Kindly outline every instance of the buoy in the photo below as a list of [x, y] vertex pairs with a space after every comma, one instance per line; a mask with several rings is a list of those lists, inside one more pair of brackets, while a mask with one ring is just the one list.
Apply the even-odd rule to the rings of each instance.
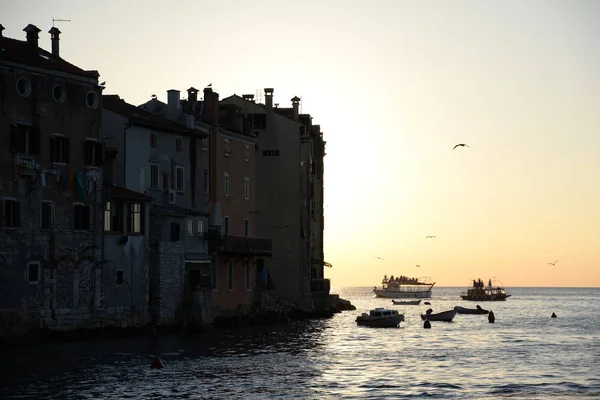
[[495, 316], [493, 312], [493, 311], [490, 310], [488, 317], [489, 324], [490, 323], [495, 323]]
[[551, 316], [551, 318], [557, 318], [556, 314], [553, 312]]
[[425, 320], [423, 328], [424, 327], [426, 329], [430, 329], [431, 327], [431, 325], [429, 321], [427, 320]]
[[162, 362], [158, 356], [155, 356], [152, 361], [151, 365], [151, 369], [160, 369], [164, 367], [163, 363]]

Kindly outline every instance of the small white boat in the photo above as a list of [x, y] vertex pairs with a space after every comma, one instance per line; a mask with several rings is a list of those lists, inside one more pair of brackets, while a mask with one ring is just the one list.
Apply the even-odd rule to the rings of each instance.
[[363, 313], [355, 319], [358, 325], [373, 327], [397, 327], [404, 319], [404, 314], [398, 313], [398, 311], [389, 309], [381, 308], [376, 308], [372, 310], [371, 309], [369, 314]]
[[421, 314], [421, 316], [422, 320], [452, 322], [453, 319], [457, 313], [457, 311], [453, 310], [446, 311], [439, 313], [432, 313], [431, 309], [428, 309], [426, 314]]
[[409, 301], [402, 301], [392, 300], [393, 304], [396, 305], [418, 305], [420, 304], [422, 300], [420, 298], [419, 300]]

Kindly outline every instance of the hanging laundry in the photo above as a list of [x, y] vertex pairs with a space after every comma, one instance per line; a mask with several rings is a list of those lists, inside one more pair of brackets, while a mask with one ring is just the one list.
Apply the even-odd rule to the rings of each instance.
[[84, 173], [82, 172], [77, 172], [75, 175], [74, 179], [75, 183], [73, 188], [74, 190], [78, 195], [80, 200], [84, 200], [86, 197], [85, 184], [85, 180]]
[[40, 179], [41, 185], [42, 187], [46, 187], [46, 170], [42, 170], [40, 174]]

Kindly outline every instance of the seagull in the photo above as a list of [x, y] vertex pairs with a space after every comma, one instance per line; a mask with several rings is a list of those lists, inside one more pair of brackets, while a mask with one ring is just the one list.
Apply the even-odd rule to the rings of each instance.
[[416, 264], [418, 265], [415, 266], [420, 268], [420, 265]]
[[99, 86], [103, 86], [107, 83], [104, 81], [103, 82], [99, 84]]
[[453, 150], [458, 147], [460, 146], [465, 147], [466, 147], [470, 148], [471, 147], [466, 144], [462, 143], [459, 144], [455, 145], [453, 148]]
[[386, 260], [384, 258], [380, 257], [374, 257], [374, 258], [382, 260]]
[[431, 236], [426, 236], [426, 239], [431, 238], [436, 238], [436, 236], [430, 235]]
[[553, 263], [548, 263], [549, 265], [553, 265], [553, 266], [558, 262], [556, 261]]
[[207, 87], [211, 87], [212, 85], [212, 83], [211, 83], [207, 85]]

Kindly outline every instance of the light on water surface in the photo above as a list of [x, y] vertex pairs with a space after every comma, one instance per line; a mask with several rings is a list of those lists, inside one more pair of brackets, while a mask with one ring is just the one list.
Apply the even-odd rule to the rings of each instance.
[[[391, 300], [374, 298], [369, 288], [343, 288], [339, 290], [341, 297], [351, 300], [358, 310], [342, 312], [329, 319], [296, 322], [286, 325], [220, 331], [195, 335], [165, 335], [154, 341], [144, 338], [109, 340], [3, 349], [1, 398], [85, 399], [102, 398], [133, 398], [137, 399], [300, 398], [388, 399], [433, 397], [442, 399], [457, 398], [490, 399], [505, 398], [597, 398], [600, 394], [600, 381], [597, 364], [600, 360], [600, 289], [509, 288], [513, 296], [504, 302], [467, 302], [459, 299], [461, 288], [436, 288], [429, 305], [393, 306]], [[397, 328], [380, 329], [356, 326], [355, 316], [376, 307], [395, 308], [405, 313], [405, 321]], [[420, 314], [430, 307], [435, 313], [451, 309], [456, 305], [473, 308], [477, 304], [494, 311], [497, 323], [489, 324], [486, 315], [456, 315], [453, 323], [433, 322], [431, 329], [424, 329]], [[151, 354], [161, 354], [165, 369], [150, 370]], [[550, 318], [553, 311], [559, 318]]]

